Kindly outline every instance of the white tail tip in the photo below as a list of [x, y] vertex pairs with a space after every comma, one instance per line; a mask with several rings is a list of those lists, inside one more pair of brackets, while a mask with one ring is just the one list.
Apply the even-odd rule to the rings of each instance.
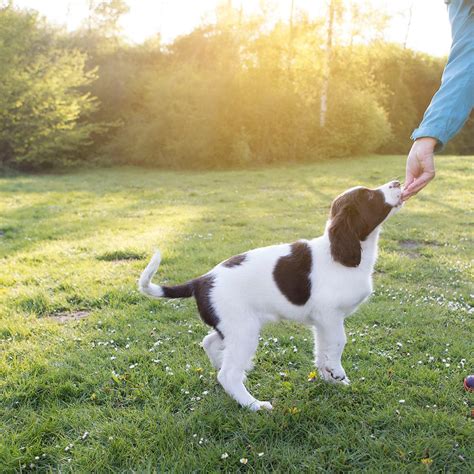
[[153, 256], [145, 269], [142, 273], [139, 280], [138, 288], [140, 292], [148, 296], [158, 298], [163, 296], [163, 291], [161, 286], [151, 283], [152, 279], [159, 267], [161, 260], [161, 255], [158, 249]]

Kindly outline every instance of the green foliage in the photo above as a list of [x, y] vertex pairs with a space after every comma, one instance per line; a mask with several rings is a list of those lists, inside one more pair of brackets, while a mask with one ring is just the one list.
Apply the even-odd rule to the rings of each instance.
[[[405, 153], [409, 150], [411, 132], [417, 127], [439, 83], [444, 61], [379, 40], [387, 19], [382, 13], [372, 11], [369, 4], [347, 10], [341, 2], [334, 2], [338, 10], [330, 70], [326, 126], [320, 127], [320, 107], [325, 59], [326, 26], [322, 20], [310, 20], [302, 14], [294, 15], [291, 27], [285, 22], [271, 23], [271, 13], [246, 18], [227, 4], [222, 4], [217, 10], [217, 24], [200, 26], [168, 45], [162, 45], [159, 36], [137, 46], [127, 45], [120, 36], [120, 17], [129, 9], [123, 0], [89, 1], [90, 15], [81, 29], [70, 34], [49, 28], [33, 14], [6, 7], [0, 13], [0, 164], [27, 169], [42, 169], [84, 162], [125, 163], [175, 168], [218, 168], [295, 161], [313, 161], [329, 157], [352, 156], [369, 152]], [[447, 152], [469, 154], [474, 150], [474, 121], [470, 120], [461, 134], [449, 144]], [[354, 44], [364, 38], [365, 44]]]
[[[286, 46], [288, 32], [286, 26], [278, 24], [269, 34], [260, 33], [256, 39], [236, 34], [232, 31], [209, 28], [198, 30], [174, 42], [168, 55], [163, 56], [157, 64], [143, 68], [132, 82], [131, 91], [142, 91], [142, 96], [134, 94], [135, 106], [123, 116], [124, 125], [104, 149], [106, 154], [121, 162], [184, 168], [232, 166], [255, 162], [264, 163], [311, 160], [329, 156], [344, 156], [373, 151], [386, 140], [391, 131], [384, 111], [378, 102], [378, 95], [371, 91], [373, 84], [360, 74], [360, 81], [355, 81], [352, 74], [334, 74], [331, 80], [328, 127], [319, 129], [320, 56], [313, 48], [314, 37], [318, 35], [318, 27], [301, 28], [295, 40], [295, 49], [290, 63]], [[348, 61], [349, 50], [341, 50], [342, 61]]]
[[432, 97], [439, 87], [445, 60], [409, 50], [393, 44], [377, 43], [366, 49], [369, 70], [375, 83], [384, 90], [385, 94], [381, 98], [380, 105], [387, 111], [392, 130], [392, 134], [379, 150], [384, 153], [402, 153], [408, 150], [411, 142], [410, 137], [413, 130], [418, 126], [425, 111]]
[[[315, 160], [327, 157], [355, 155], [377, 151], [385, 153], [405, 152], [409, 149], [411, 132], [419, 123], [424, 111], [437, 88], [444, 61], [388, 44], [375, 41], [368, 46], [334, 47], [329, 88], [327, 125], [321, 129], [319, 121], [323, 53], [319, 45], [323, 43], [323, 24], [307, 22], [304, 18], [294, 25], [291, 50], [288, 44], [289, 33], [287, 25], [279, 23], [266, 33], [255, 23], [242, 24], [238, 29], [220, 25], [197, 29], [190, 34], [179, 38], [167, 50], [149, 49], [150, 62], [133, 63], [134, 51], [129, 49], [116, 68], [124, 72], [117, 76], [106, 74], [107, 79], [101, 78], [98, 82], [121, 84], [124, 94], [114, 102], [124, 104], [125, 110], [112, 106], [114, 117], [121, 116], [123, 124], [101, 151], [115, 162], [179, 168], [213, 168], [259, 163]], [[470, 126], [458, 140], [451, 144], [450, 151], [468, 153], [474, 146]], [[113, 87], [106, 87], [104, 96], [108, 102]], [[126, 75], [132, 69], [136, 74]]]
[[327, 122], [327, 130], [321, 131], [320, 139], [322, 148], [327, 156], [349, 156], [371, 152], [379, 148], [391, 136], [391, 130], [387, 115], [382, 106], [378, 104], [376, 96], [370, 90], [356, 91], [348, 84], [338, 85], [333, 82], [329, 98], [330, 106]]
[[467, 155], [472, 153], [474, 149], [474, 115], [471, 111], [471, 115], [470, 117], [459, 134], [453, 141], [448, 144], [445, 150], [445, 154], [458, 154]]
[[[0, 177], [0, 228], [9, 230], [0, 240], [0, 471], [9, 473], [25, 471], [77, 473], [96, 472], [251, 472], [302, 473], [311, 472], [426, 473], [428, 467], [434, 472], [471, 473], [474, 458], [471, 410], [474, 399], [461, 384], [474, 365], [472, 305], [472, 229], [466, 224], [466, 204], [473, 190], [472, 157], [439, 157], [437, 179], [384, 225], [374, 277], [375, 295], [346, 321], [348, 340], [342, 361], [353, 384], [346, 388], [307, 379], [314, 367], [311, 330], [295, 323], [266, 326], [247, 382], [256, 397], [273, 400], [273, 412], [254, 413], [238, 407], [218, 385], [215, 372], [199, 344], [209, 328], [200, 320], [194, 300], [151, 300], [138, 293], [137, 280], [156, 246], [164, 256], [155, 281], [175, 285], [204, 273], [219, 261], [252, 248], [321, 235], [332, 198], [354, 184], [376, 186], [404, 172], [405, 156], [372, 156], [244, 171], [178, 172], [127, 167], [78, 171], [73, 174]], [[58, 323], [57, 313], [70, 317], [67, 323]], [[88, 316], [80, 320], [73, 319], [87, 310]]]
[[116, 36], [120, 33], [121, 29], [119, 22], [121, 16], [129, 11], [131, 9], [124, 0], [106, 0], [104, 1], [99, 1], [97, 4], [93, 1], [89, 3], [92, 8], [89, 19], [90, 21], [89, 27], [101, 32], [108, 36]]
[[66, 165], [78, 162], [85, 147], [92, 144], [92, 134], [100, 130], [99, 126], [85, 120], [95, 107], [94, 100], [86, 89], [96, 76], [94, 70], [85, 71], [85, 56], [76, 50], [66, 49], [62, 47], [56, 33], [40, 21], [35, 14], [21, 12], [8, 7], [0, 10], [0, 164], [27, 169]]

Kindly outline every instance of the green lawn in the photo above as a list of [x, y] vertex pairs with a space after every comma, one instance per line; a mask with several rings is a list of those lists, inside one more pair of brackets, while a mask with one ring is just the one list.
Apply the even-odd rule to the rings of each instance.
[[[253, 413], [241, 408], [224, 393], [199, 343], [208, 329], [199, 319], [193, 300], [150, 300], [137, 293], [136, 281], [156, 246], [162, 250], [163, 260], [157, 279], [177, 284], [203, 273], [228, 256], [259, 246], [321, 235], [331, 201], [338, 193], [356, 184], [377, 186], [393, 178], [403, 178], [404, 157], [371, 157], [248, 171], [186, 173], [128, 168], [93, 170], [58, 176], [20, 176], [0, 179], [0, 300], [0, 471], [30, 470], [71, 472], [164, 471], [180, 472], [253, 471], [303, 472], [365, 470], [371, 472], [474, 472], [473, 396], [462, 389], [463, 376], [474, 371], [472, 292], [473, 178], [471, 157], [439, 157], [437, 179], [386, 225], [380, 241], [380, 255], [375, 274], [375, 295], [346, 324], [349, 340], [342, 360], [352, 385], [346, 388], [308, 380], [312, 367], [312, 339], [308, 328], [288, 324], [266, 327], [248, 383], [257, 398], [273, 400], [274, 411]], [[59, 322], [75, 316], [83, 319]]]

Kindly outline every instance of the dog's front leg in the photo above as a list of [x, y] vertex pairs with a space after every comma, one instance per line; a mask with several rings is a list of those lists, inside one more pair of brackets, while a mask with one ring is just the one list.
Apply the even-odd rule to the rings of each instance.
[[318, 318], [314, 323], [313, 330], [315, 338], [315, 364], [322, 378], [327, 381], [348, 385], [350, 382], [341, 363], [341, 357], [346, 343], [346, 339], [343, 316], [338, 314], [327, 315], [323, 318]]

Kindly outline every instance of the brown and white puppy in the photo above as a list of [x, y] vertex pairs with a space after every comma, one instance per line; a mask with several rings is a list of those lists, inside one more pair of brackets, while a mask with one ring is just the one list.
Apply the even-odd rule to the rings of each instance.
[[160, 252], [156, 253], [140, 277], [139, 288], [142, 293], [155, 298], [177, 298], [194, 296], [202, 319], [216, 330], [205, 337], [202, 344], [213, 365], [219, 370], [218, 379], [225, 391], [239, 403], [253, 410], [273, 407], [268, 401], [259, 401], [250, 394], [244, 385], [245, 373], [252, 368], [252, 360], [258, 344], [260, 331], [263, 325], [285, 319], [304, 323], [313, 327], [315, 338], [315, 364], [324, 380], [346, 384], [350, 383], [341, 364], [341, 357], [346, 341], [344, 321], [372, 292], [372, 274], [377, 255], [377, 245], [381, 224], [401, 207], [401, 186], [396, 180], [374, 189], [356, 186], [334, 199], [324, 234], [318, 238], [254, 249], [220, 263], [206, 274], [177, 286], [160, 286], [150, 282], [161, 261]]

